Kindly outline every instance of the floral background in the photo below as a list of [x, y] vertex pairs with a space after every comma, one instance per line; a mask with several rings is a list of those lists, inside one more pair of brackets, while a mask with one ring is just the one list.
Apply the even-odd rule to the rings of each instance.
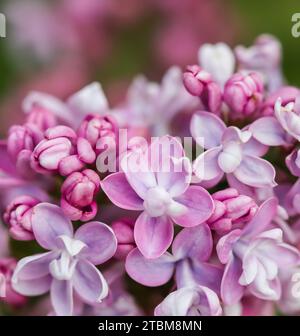
[[[203, 0], [70, 0], [0, 0], [0, 11], [7, 16], [7, 37], [0, 40], [0, 138], [6, 138], [11, 125], [24, 123], [25, 118], [22, 103], [30, 91], [42, 91], [64, 100], [85, 86], [95, 81], [100, 82], [111, 106], [117, 106], [124, 101], [129, 86], [137, 74], [144, 74], [151, 80], [160, 82], [167, 70], [176, 64], [183, 70], [190, 64], [198, 64], [198, 48], [205, 43], [225, 42], [232, 47], [239, 45], [250, 46], [258, 35], [269, 32], [281, 41], [283, 56], [282, 64], [284, 76], [290, 85], [300, 86], [299, 58], [300, 40], [291, 35], [292, 14], [300, 11], [298, 0], [285, 1]], [[166, 278], [159, 288], [150, 288], [136, 282], [148, 284], [132, 269], [121, 283], [118, 265], [107, 265], [103, 273], [117, 296], [112, 299], [118, 308], [107, 302], [100, 308], [83, 307], [85, 314], [105, 315], [115, 313], [136, 315], [153, 313], [153, 309], [174, 287]], [[31, 314], [48, 314], [52, 312], [48, 297], [30, 298], [24, 306], [25, 298], [12, 295], [12, 304], [0, 303], [0, 315]], [[35, 231], [38, 242], [10, 239], [9, 244], [13, 256], [17, 259], [42, 251], [44, 235]], [[252, 296], [244, 298], [245, 314], [281, 314], [282, 310], [264, 304]], [[51, 197], [60, 198], [59, 187], [63, 180], [59, 178], [52, 180]], [[100, 182], [89, 172], [84, 171], [81, 180], [88, 178], [93, 184], [93, 188], [98, 191]], [[116, 214], [108, 207], [101, 215], [101, 220], [113, 221]], [[74, 234], [67, 229], [66, 220], [54, 209], [69, 238]], [[268, 159], [280, 165], [277, 149], [269, 153]], [[24, 199], [22, 204], [34, 206], [36, 200]], [[211, 305], [211, 315], [219, 315], [218, 307]], [[272, 212], [276, 206], [272, 201], [264, 206]], [[247, 206], [247, 211], [257, 210], [257, 206], [251, 202]], [[6, 209], [5, 220], [13, 222], [10, 211]], [[178, 130], [182, 125], [181, 120], [175, 120], [174, 129]], [[102, 188], [111, 200], [109, 188], [103, 184]], [[192, 258], [179, 256], [180, 252], [175, 249], [174, 256], [179, 259]], [[42, 217], [51, 210], [40, 207]], [[132, 233], [132, 222], [126, 222], [126, 228]], [[240, 199], [240, 195], [228, 195], [228, 199]], [[209, 293], [199, 291], [199, 297], [208, 297]], [[78, 219], [83, 220], [84, 214], [73, 220], [79, 227]], [[96, 265], [106, 262], [104, 258], [91, 264]], [[104, 195], [97, 203], [108, 202]], [[216, 258], [215, 254], [200, 261], [204, 263], [210, 258]], [[122, 231], [120, 224], [116, 223], [114, 229]], [[164, 305], [157, 309], [163, 316]], [[204, 229], [199, 234], [204, 236], [208, 234]], [[106, 120], [110, 127], [114, 127], [113, 122]], [[218, 201], [221, 196], [215, 195], [214, 202]], [[110, 235], [102, 226], [103, 234]], [[106, 239], [114, 244], [112, 236]], [[76, 303], [78, 310], [83, 309], [81, 305]], [[48, 244], [46, 250], [55, 249]], [[0, 269], [9, 266], [0, 264]]]

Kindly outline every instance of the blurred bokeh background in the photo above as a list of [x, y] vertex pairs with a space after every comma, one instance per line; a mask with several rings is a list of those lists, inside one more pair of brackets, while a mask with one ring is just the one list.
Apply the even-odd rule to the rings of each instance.
[[281, 40], [283, 47], [283, 66], [286, 77], [291, 84], [300, 85], [299, 57], [300, 53], [300, 38], [294, 38], [291, 33], [293, 13], [300, 12], [300, 0], [253, 0], [249, 1], [243, 0], [5, 0], [0, 0], [0, 12], [6, 14], [7, 24], [7, 38], [0, 38], [0, 134], [5, 135], [8, 126], [22, 116], [21, 101], [30, 90], [40, 90], [64, 98], [93, 80], [100, 81], [113, 104], [121, 100], [130, 81], [137, 73], [145, 73], [150, 79], [158, 80], [169, 66], [176, 64], [183, 67], [187, 64], [197, 62], [197, 52], [201, 43], [225, 41], [231, 46], [239, 44], [250, 45], [258, 34], [271, 32]]

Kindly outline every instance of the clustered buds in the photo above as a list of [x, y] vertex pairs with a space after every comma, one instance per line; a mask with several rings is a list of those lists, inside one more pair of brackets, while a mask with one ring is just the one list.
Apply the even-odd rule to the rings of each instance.
[[[50, 315], [134, 315], [153, 314], [157, 316], [235, 315], [294, 314], [300, 314], [299, 300], [294, 294], [294, 274], [299, 274], [300, 248], [300, 92], [298, 88], [283, 85], [280, 66], [281, 50], [275, 37], [263, 36], [250, 48], [240, 47], [234, 51], [224, 43], [202, 45], [199, 51], [199, 65], [187, 66], [183, 73], [179, 67], [170, 68], [160, 83], [149, 82], [145, 77], [136, 77], [121, 105], [109, 106], [100, 84], [92, 83], [64, 101], [47, 94], [32, 92], [25, 100], [23, 108], [27, 114], [25, 124], [11, 126], [6, 140], [1, 142], [0, 186], [1, 196], [0, 206], [5, 226], [0, 224], [0, 299], [5, 305], [15, 307], [27, 304], [27, 296], [42, 296]], [[153, 295], [153, 300], [144, 299], [146, 307], [138, 305], [140, 292], [136, 283], [153, 288], [150, 294], [143, 290], [143, 295]], [[128, 291], [128, 275], [132, 280]], [[24, 241], [15, 245], [12, 240]], [[21, 253], [24, 258], [15, 260]]]

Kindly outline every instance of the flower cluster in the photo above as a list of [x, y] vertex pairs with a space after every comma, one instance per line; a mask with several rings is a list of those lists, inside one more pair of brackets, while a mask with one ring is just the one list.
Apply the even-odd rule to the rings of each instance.
[[[0, 188], [4, 227], [0, 227], [0, 297], [10, 309], [26, 305], [31, 296], [43, 296], [38, 307], [53, 315], [132, 315], [153, 314], [157, 316], [172, 315], [272, 315], [279, 311], [283, 314], [299, 314], [300, 244], [300, 149], [300, 89], [286, 85], [281, 72], [281, 45], [273, 36], [262, 35], [248, 48], [239, 46], [233, 50], [223, 43], [202, 45], [199, 51], [199, 64], [189, 65], [183, 70], [177, 67], [170, 68], [160, 83], [149, 82], [144, 76], [134, 80], [122, 105], [110, 107], [100, 84], [92, 83], [64, 101], [43, 92], [30, 92], [23, 102], [24, 123], [10, 127], [6, 140], [1, 141]], [[145, 300], [140, 300], [141, 286], [153, 288], [145, 292]]]

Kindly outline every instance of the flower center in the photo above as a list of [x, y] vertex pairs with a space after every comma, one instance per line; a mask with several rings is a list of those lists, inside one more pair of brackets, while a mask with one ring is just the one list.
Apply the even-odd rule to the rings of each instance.
[[164, 215], [167, 211], [168, 208], [172, 201], [172, 199], [168, 192], [163, 188], [161, 187], [153, 187], [155, 188], [150, 188], [147, 192], [144, 202], [144, 205], [145, 209], [151, 217], [158, 217]]
[[144, 207], [148, 214], [152, 217], [157, 217], [165, 215], [174, 216], [179, 216], [183, 214], [187, 211], [187, 208], [183, 205], [173, 200], [169, 193], [163, 188], [158, 186], [148, 190], [146, 196], [144, 200]]
[[80, 252], [86, 245], [82, 241], [71, 238], [65, 235], [59, 236], [62, 241], [64, 248], [63, 248], [59, 258], [52, 261], [49, 265], [49, 270], [52, 276], [58, 280], [70, 280], [73, 276], [78, 259], [77, 256]]
[[49, 265], [49, 270], [51, 275], [58, 280], [70, 280], [72, 277], [77, 263], [77, 259], [71, 256], [67, 251], [63, 251], [61, 254], [60, 258], [58, 259], [53, 260]]

